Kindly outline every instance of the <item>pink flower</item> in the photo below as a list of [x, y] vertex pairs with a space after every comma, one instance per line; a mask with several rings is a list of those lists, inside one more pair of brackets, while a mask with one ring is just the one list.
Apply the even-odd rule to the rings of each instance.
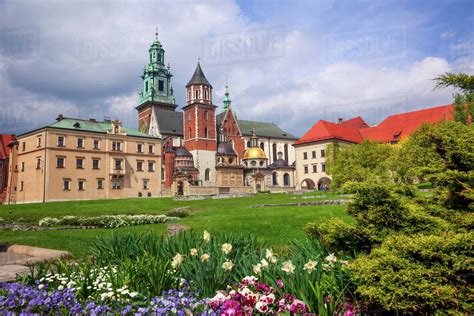
[[306, 306], [304, 302], [297, 299], [295, 299], [291, 305], [290, 308], [290, 312], [293, 313], [299, 314], [307, 312], [306, 311]]
[[278, 279], [276, 282], [279, 288], [281, 289], [285, 286], [284, 285], [283, 283], [282, 280]]
[[267, 304], [262, 302], [257, 302], [255, 306], [255, 307], [259, 312], [264, 313], [268, 312], [269, 308]]

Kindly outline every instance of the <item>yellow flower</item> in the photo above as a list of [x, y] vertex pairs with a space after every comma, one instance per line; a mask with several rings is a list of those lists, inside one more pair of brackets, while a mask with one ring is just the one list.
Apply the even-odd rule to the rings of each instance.
[[330, 263], [335, 263], [337, 261], [337, 257], [335, 256], [333, 255], [335, 254], [329, 254], [324, 260]]
[[206, 262], [208, 261], [210, 256], [208, 256], [210, 255], [206, 253], [200, 256], [201, 263], [202, 262]]
[[281, 270], [287, 273], [287, 274], [291, 274], [294, 273], [295, 267], [290, 260], [283, 262]]
[[266, 249], [266, 258], [269, 259], [275, 256], [275, 255], [272, 250], [271, 247], [270, 249]]
[[349, 262], [347, 261], [341, 260], [340, 262], [343, 267], [347, 267], [349, 264]]
[[267, 260], [263, 259], [262, 259], [260, 263], [261, 263], [261, 268], [265, 269], [269, 267], [269, 264]]
[[209, 232], [206, 230], [205, 230], [203, 234], [203, 237], [204, 241], [208, 242], [209, 241], [210, 241], [211, 236]]
[[224, 243], [221, 248], [222, 250], [225, 254], [229, 254], [230, 253], [232, 249], [232, 245], [228, 243]]
[[190, 251], [190, 255], [193, 256], [197, 256], [198, 252], [199, 251], [195, 248], [192, 248]]
[[178, 253], [173, 257], [172, 262], [171, 264], [173, 268], [175, 268], [181, 264], [183, 262], [184, 258], [181, 254]]
[[324, 271], [329, 271], [330, 269], [330, 265], [328, 264], [324, 264], [323, 263], [322, 268]]
[[316, 268], [317, 264], [317, 262], [315, 261], [311, 261], [311, 260], [307, 262], [304, 266], [304, 270], [305, 270], [310, 273]]
[[227, 260], [223, 263], [222, 268], [228, 271], [232, 270], [232, 269], [234, 265], [232, 262], [233, 261]]
[[260, 263], [256, 265], [253, 265], [253, 270], [254, 274], [258, 274], [257, 275], [261, 273], [261, 265]]

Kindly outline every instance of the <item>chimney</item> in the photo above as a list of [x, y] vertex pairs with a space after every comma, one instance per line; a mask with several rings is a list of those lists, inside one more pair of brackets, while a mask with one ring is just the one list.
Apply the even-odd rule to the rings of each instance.
[[338, 123], [339, 125], [342, 124], [343, 120], [343, 118], [338, 118]]
[[64, 119], [64, 118], [63, 114], [59, 114], [56, 119], [58, 121], [60, 121]]

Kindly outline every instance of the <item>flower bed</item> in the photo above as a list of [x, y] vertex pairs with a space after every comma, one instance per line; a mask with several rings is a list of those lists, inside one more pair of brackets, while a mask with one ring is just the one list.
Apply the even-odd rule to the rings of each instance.
[[116, 228], [121, 227], [143, 225], [150, 224], [165, 223], [165, 222], [179, 219], [176, 217], [169, 217], [165, 215], [104, 215], [100, 216], [90, 217], [68, 216], [64, 216], [60, 218], [45, 217], [39, 221], [39, 226], [43, 227], [60, 226], [91, 226], [105, 228]]

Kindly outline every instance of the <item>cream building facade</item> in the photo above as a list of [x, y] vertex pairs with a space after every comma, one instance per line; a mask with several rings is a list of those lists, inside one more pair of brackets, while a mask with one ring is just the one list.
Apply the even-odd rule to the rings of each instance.
[[59, 116], [55, 123], [19, 136], [12, 147], [10, 165], [11, 179], [7, 192], [7, 203], [27, 203], [72, 200], [110, 199], [138, 197], [156, 197], [161, 195], [161, 139], [123, 127], [120, 121], [111, 121], [81, 120]]

